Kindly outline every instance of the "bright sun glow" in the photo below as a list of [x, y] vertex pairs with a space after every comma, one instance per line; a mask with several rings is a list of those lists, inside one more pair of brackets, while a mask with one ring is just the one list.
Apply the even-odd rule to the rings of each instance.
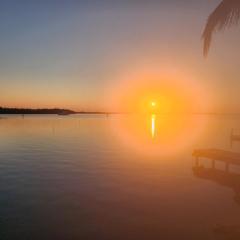
[[156, 106], [156, 102], [154, 101], [152, 101], [151, 104], [152, 107], [155, 107]]
[[128, 76], [125, 81], [123, 80], [120, 85], [115, 86], [111, 91], [106, 101], [114, 105], [114, 109], [120, 109], [119, 112], [130, 113], [122, 115], [119, 119], [113, 118], [111, 123], [116, 134], [124, 144], [133, 148], [144, 154], [155, 155], [170, 155], [177, 154], [192, 144], [199, 137], [206, 126], [206, 119], [198, 119], [190, 113], [200, 112], [207, 107], [209, 101], [205, 90], [203, 92], [197, 83], [193, 83], [180, 75], [169, 77], [168, 76], [147, 75]]
[[140, 113], [159, 114], [180, 113], [201, 112], [208, 108], [210, 102], [206, 90], [199, 86], [199, 82], [191, 80], [194, 77], [188, 76], [184, 76], [180, 74], [164, 74], [153, 72], [151, 73], [142, 73], [130, 74], [122, 78], [119, 84], [114, 85], [111, 87], [106, 95], [105, 103], [107, 108], [112, 109], [116, 111], [128, 113]]

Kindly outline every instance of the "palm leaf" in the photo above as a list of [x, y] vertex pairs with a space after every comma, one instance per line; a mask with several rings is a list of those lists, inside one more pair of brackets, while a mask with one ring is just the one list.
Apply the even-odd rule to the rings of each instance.
[[240, 18], [240, 0], [223, 0], [218, 6], [211, 14], [208, 19], [202, 37], [204, 41], [204, 47], [203, 52], [205, 57], [206, 57], [209, 51], [211, 43], [213, 33], [217, 31], [223, 30], [224, 28], [232, 26], [233, 24], [237, 24]]

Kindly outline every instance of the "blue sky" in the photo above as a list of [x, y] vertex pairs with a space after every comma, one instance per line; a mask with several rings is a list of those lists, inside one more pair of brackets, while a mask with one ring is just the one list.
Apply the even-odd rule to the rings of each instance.
[[166, 71], [184, 71], [189, 78], [193, 77], [193, 81], [199, 81], [210, 90], [218, 102], [209, 108], [216, 110], [225, 110], [240, 109], [238, 105], [239, 99], [237, 92], [240, 87], [238, 63], [240, 57], [238, 53], [239, 29], [234, 28], [225, 33], [217, 34], [209, 59], [203, 60], [201, 34], [208, 15], [220, 1], [215, 0], [191, 1], [81, 1], [22, 1], [0, 1], [0, 29], [1, 33], [0, 44], [0, 79], [2, 87], [0, 91], [0, 105], [8, 106], [55, 107], [67, 107], [77, 109], [104, 109], [104, 100], [106, 92], [110, 85], [121, 84], [121, 76], [144, 66], [149, 66]]

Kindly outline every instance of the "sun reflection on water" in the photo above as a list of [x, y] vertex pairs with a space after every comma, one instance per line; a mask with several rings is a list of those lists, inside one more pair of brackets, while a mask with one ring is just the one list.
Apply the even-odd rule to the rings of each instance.
[[154, 114], [152, 114], [151, 119], [151, 135], [153, 139], [155, 138], [156, 130], [156, 115]]
[[112, 128], [115, 134], [120, 141], [129, 148], [130, 146], [134, 151], [150, 155], [175, 155], [194, 144], [203, 133], [207, 123], [208, 122], [206, 118], [189, 114], [190, 115], [185, 115], [177, 114], [173, 115], [150, 113], [152, 114], [126, 114], [111, 118]]

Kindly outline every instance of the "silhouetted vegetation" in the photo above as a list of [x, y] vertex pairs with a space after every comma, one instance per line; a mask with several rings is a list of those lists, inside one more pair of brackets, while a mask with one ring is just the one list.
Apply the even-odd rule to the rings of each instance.
[[237, 24], [240, 18], [240, 1], [238, 0], [223, 0], [218, 6], [211, 14], [209, 17], [203, 33], [204, 47], [204, 56], [207, 56], [211, 43], [212, 38], [212, 34], [217, 31], [223, 30], [224, 28], [232, 26], [233, 24]]
[[16, 108], [4, 108], [0, 107], [0, 114], [61, 114], [59, 115], [63, 114], [64, 115], [77, 113], [73, 111], [72, 110], [64, 109], [57, 109], [59, 108], [51, 109], [34, 109]]

